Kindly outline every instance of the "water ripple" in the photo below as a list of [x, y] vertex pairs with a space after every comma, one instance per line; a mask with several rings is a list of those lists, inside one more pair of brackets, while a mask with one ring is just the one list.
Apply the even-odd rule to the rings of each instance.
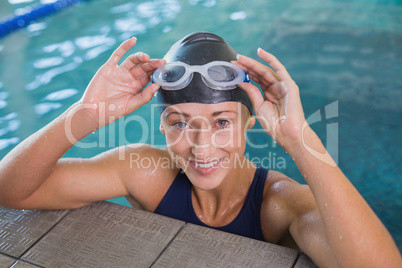
[[21, 123], [20, 120], [16, 119], [18, 114], [15, 112], [14, 112], [1, 117], [0, 118], [0, 122], [1, 126], [0, 131], [0, 136], [2, 136], [8, 133], [16, 130], [20, 127]]
[[120, 13], [129, 12], [127, 11], [133, 10], [131, 9], [135, 6], [134, 5], [133, 3], [126, 3], [128, 4], [124, 4], [122, 5], [116, 6], [110, 9], [111, 13], [115, 14]]
[[216, 5], [216, 0], [191, 0], [189, 1], [190, 5], [196, 5], [201, 2], [203, 3], [202, 5], [206, 7], [211, 7]]
[[36, 60], [33, 64], [34, 67], [38, 69], [46, 68], [62, 64], [64, 60], [62, 57], [51, 57], [49, 58], [45, 58]]
[[4, 139], [0, 139], [0, 150], [2, 150], [6, 148], [11, 145], [17, 144], [20, 140], [18, 137], [12, 137], [14, 138]]
[[20, 120], [16, 119], [15, 119], [7, 122], [7, 126], [3, 128], [0, 129], [0, 137], [8, 133], [16, 130], [20, 127], [21, 123]]
[[12, 113], [6, 115], [2, 117], [0, 117], [0, 123], [2, 123], [8, 120], [10, 120], [16, 118], [18, 114], [16, 112], [12, 112]]
[[78, 93], [78, 90], [74, 89], [64, 89], [48, 94], [44, 99], [44, 100], [51, 101], [57, 101], [66, 99]]
[[247, 16], [245, 12], [243, 11], [238, 11], [240, 12], [235, 12], [230, 15], [230, 19], [233, 20], [242, 20], [246, 19]]
[[0, 98], [0, 109], [1, 109], [7, 106], [7, 102], [5, 100], [1, 100]]
[[53, 52], [57, 50], [57, 51], [61, 52], [61, 56], [65, 57], [69, 57], [70, 56], [74, 53], [75, 49], [75, 47], [72, 41], [68, 40], [60, 43], [53, 44], [43, 47], [43, 51], [49, 53]]
[[[1, 100], [5, 100], [9, 95], [9, 93], [7, 92], [0, 92], [0, 98]], [[2, 86], [1, 85], [1, 81], [0, 84], [0, 89]]]
[[114, 23], [115, 30], [116, 30], [120, 32], [132, 32], [135, 34], [142, 33], [146, 31], [146, 26], [140, 22], [138, 18], [124, 18], [122, 19], [117, 19]]
[[43, 115], [51, 111], [52, 110], [57, 109], [61, 107], [62, 107], [62, 105], [61, 103], [45, 102], [44, 103], [40, 103], [35, 105], [34, 109], [36, 114], [41, 115]]
[[107, 45], [111, 46], [115, 43], [115, 39], [110, 37], [107, 37], [103, 35], [98, 35], [94, 36], [85, 36], [77, 38], [74, 43], [81, 49], [86, 49], [91, 48], [97, 46], [103, 45]]
[[166, 18], [171, 19], [175, 17], [181, 10], [181, 6], [179, 2], [175, 0], [167, 0], [163, 1], [158, 1], [146, 2], [141, 4], [137, 6], [136, 12], [140, 18], [157, 18], [162, 19]]
[[89, 60], [93, 59], [97, 57], [102, 53], [109, 50], [111, 47], [107, 45], [103, 45], [92, 49], [88, 51], [87, 52], [84, 57], [85, 60]]
[[30, 91], [36, 89], [41, 86], [50, 83], [53, 78], [60, 74], [73, 70], [78, 67], [81, 63], [82, 59], [75, 57], [74, 62], [67, 64], [67, 65], [52, 69], [42, 74], [36, 76], [36, 80], [26, 85], [26, 90]]
[[27, 25], [27, 30], [32, 33], [35, 32], [46, 29], [47, 28], [47, 24], [43, 22], [39, 23], [33, 23], [28, 26]]
[[28, 3], [33, 2], [33, 0], [9, 0], [7, 1], [11, 4], [17, 4]]

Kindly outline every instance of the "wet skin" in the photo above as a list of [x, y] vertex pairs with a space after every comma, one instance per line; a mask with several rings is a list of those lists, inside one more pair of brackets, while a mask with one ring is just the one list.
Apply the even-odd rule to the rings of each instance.
[[[61, 158], [75, 143], [99, 128], [133, 112], [152, 99], [158, 85], [152, 84], [147, 87], [152, 73], [165, 62], [161, 60], [150, 60], [149, 56], [142, 53], [136, 53], [129, 56], [119, 65], [119, 60], [137, 41], [133, 38], [122, 43], [95, 75], [89, 84], [81, 100], [49, 124], [23, 141], [1, 160], [0, 171], [0, 205], [18, 209], [57, 209], [78, 208], [95, 201], [125, 196], [135, 205], [149, 211], [154, 211], [172, 183], [180, 168], [184, 169], [193, 185], [192, 198], [194, 209], [200, 220], [211, 226], [222, 226], [231, 222], [239, 212], [244, 202], [255, 171], [254, 165], [236, 166], [236, 157], [248, 163], [244, 157], [245, 143], [244, 132], [254, 124], [254, 120], [242, 107], [230, 102], [216, 104], [178, 104], [176, 111], [171, 107], [161, 115], [161, 131], [165, 134], [168, 147], [162, 150], [141, 144], [116, 148], [89, 159]], [[325, 267], [402, 267], [401, 256], [391, 236], [359, 193], [327, 154], [317, 157], [306, 150], [306, 145], [318, 152], [327, 152], [320, 140], [306, 123], [300, 100], [299, 89], [282, 64], [272, 55], [260, 49], [257, 53], [267, 66], [245, 56], [239, 56], [236, 64], [247, 72], [254, 81], [260, 85], [263, 95], [255, 85], [244, 83], [239, 86], [245, 90], [252, 101], [256, 117], [266, 132], [285, 149], [294, 160], [308, 185], [301, 185], [281, 173], [270, 171], [267, 176], [261, 212], [261, 223], [265, 239], [270, 242], [298, 247], [308, 254], [317, 265]], [[155, 167], [142, 167], [132, 162], [135, 157], [152, 160], [156, 164], [161, 159], [166, 160], [168, 165]]]

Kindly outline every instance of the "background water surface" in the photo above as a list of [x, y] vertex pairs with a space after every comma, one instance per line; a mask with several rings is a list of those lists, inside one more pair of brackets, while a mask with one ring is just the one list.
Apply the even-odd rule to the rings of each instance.
[[[223, 37], [240, 53], [256, 58], [256, 48], [262, 47], [277, 56], [286, 67], [299, 86], [306, 115], [318, 120], [312, 126], [338, 159], [340, 167], [364, 197], [393, 235], [400, 249], [402, 245], [401, 149], [402, 57], [402, 1], [358, 0], [353, 1], [331, 0], [256, 0], [243, 1], [213, 0], [158, 0], [154, 1], [98, 0], [88, 1], [36, 22], [25, 29], [0, 40], [0, 158], [22, 140], [52, 120], [80, 98], [92, 76], [121, 41], [132, 36], [138, 36], [138, 43], [133, 51], [143, 51], [155, 58], [160, 58], [174, 42], [190, 32], [201, 30], [213, 32]], [[90, 157], [118, 145], [143, 141], [144, 127], [136, 120], [121, 125], [117, 123], [89, 135], [83, 142], [87, 144], [97, 141], [98, 147], [87, 149], [75, 147], [65, 155], [71, 157]], [[247, 148], [249, 158], [265, 159], [265, 166], [282, 172], [302, 183], [301, 175], [288, 155], [265, 134], [255, 132], [249, 134], [249, 142], [260, 145], [268, 145], [268, 148]], [[158, 117], [149, 112], [152, 103], [136, 112], [147, 122], [152, 122], [156, 127], [147, 129], [146, 141], [163, 147], [165, 138], [158, 131]], [[24, 8], [41, 3], [36, 0], [10, 0], [0, 2], [0, 18], [13, 13], [24, 13]], [[113, 201], [123, 204], [128, 204], [120, 198]]]

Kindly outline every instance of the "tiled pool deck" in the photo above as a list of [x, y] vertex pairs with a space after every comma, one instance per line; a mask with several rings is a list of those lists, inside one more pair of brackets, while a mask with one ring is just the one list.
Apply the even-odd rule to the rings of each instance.
[[46, 267], [178, 267], [315, 267], [309, 258], [299, 251], [239, 236], [187, 223], [140, 210], [102, 201], [74, 210], [48, 211], [22, 211], [4, 208], [0, 207], [0, 268], [7, 267], [23, 268]]

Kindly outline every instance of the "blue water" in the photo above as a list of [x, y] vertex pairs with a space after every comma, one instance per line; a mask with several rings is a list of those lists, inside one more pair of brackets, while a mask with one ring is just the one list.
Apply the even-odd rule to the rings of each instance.
[[[300, 87], [301, 96], [306, 115], [312, 120], [319, 114], [323, 118], [312, 125], [338, 162], [343, 171], [371, 206], [391, 233], [398, 245], [402, 250], [402, 199], [401, 166], [402, 128], [400, 124], [402, 112], [402, 1], [374, 1], [284, 0], [268, 1], [264, 0], [234, 1], [204, 0], [114, 1], [98, 0], [86, 2], [39, 21], [25, 29], [0, 40], [0, 158], [22, 140], [52, 120], [80, 98], [93, 74], [104, 62], [121, 41], [134, 35], [138, 37], [138, 43], [133, 51], [143, 51], [156, 58], [161, 57], [174, 42], [188, 33], [199, 30], [211, 31], [225, 38], [238, 52], [256, 58], [256, 48], [261, 47], [273, 53], [281, 60]], [[122, 130], [116, 123], [88, 136], [83, 142], [98, 142], [98, 147], [87, 149], [74, 147], [65, 155], [71, 157], [90, 157], [115, 146], [141, 141], [143, 130], [140, 122], [129, 122]], [[264, 159], [264, 165], [282, 172], [302, 183], [301, 175], [288, 155], [265, 134], [255, 132], [249, 134], [249, 142], [267, 147], [259, 149], [248, 147], [246, 153], [255, 160]], [[164, 145], [164, 138], [158, 131], [158, 117], [149, 113], [150, 104], [136, 112], [148, 122], [155, 122], [156, 128], [150, 129], [147, 141], [160, 146]], [[35, 0], [11, 0], [0, 2], [0, 16], [21, 12], [26, 6], [38, 4]], [[123, 198], [112, 200], [127, 205]]]

